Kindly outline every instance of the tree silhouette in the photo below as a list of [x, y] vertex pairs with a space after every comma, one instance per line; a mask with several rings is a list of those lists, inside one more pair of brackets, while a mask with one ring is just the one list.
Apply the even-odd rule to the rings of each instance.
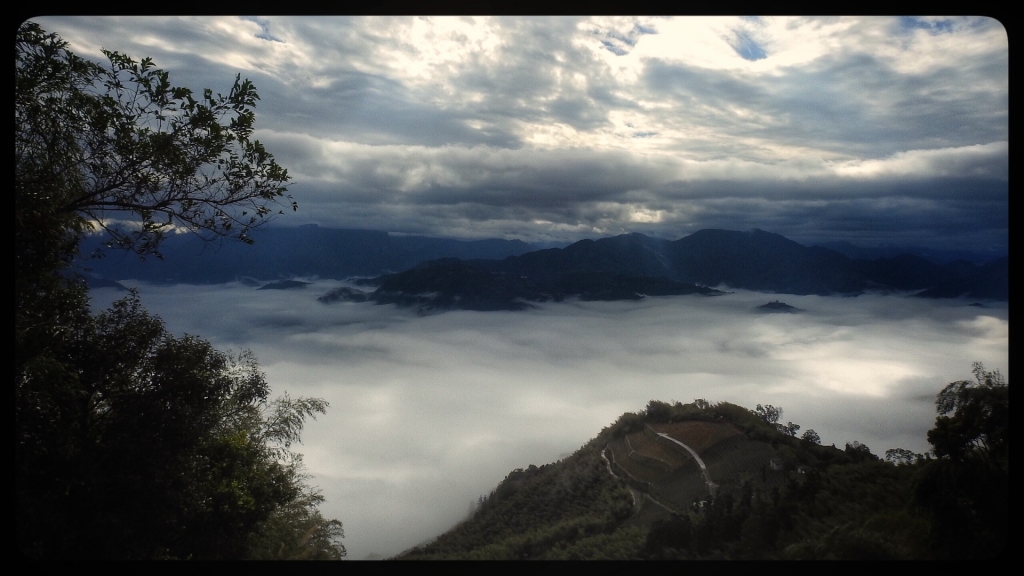
[[933, 429], [927, 433], [937, 459], [927, 462], [916, 479], [915, 502], [931, 514], [933, 521], [929, 536], [937, 557], [990, 559], [1005, 551], [1008, 541], [1009, 524], [1008, 427], [1008, 384], [998, 371], [986, 371], [982, 363], [976, 361], [973, 366], [974, 381], [963, 380], [950, 383], [938, 394], [936, 402], [938, 415]]
[[[93, 317], [84, 283], [65, 274], [83, 234], [96, 225], [112, 233], [111, 243], [145, 254], [154, 253], [165, 231], [180, 226], [209, 238], [233, 236], [245, 241], [249, 230], [273, 215], [268, 205], [284, 197], [287, 174], [251, 135], [257, 94], [251, 83], [238, 79], [227, 97], [208, 91], [197, 102], [189, 90], [170, 86], [165, 72], [110, 51], [108, 69], [76, 57], [60, 38], [27, 21], [16, 34], [15, 139], [15, 477], [16, 539], [22, 552], [37, 558], [92, 559], [212, 558], [284, 557], [337, 558], [344, 556], [341, 522], [323, 519], [316, 508], [323, 498], [305, 483], [300, 457], [290, 451], [306, 418], [325, 412], [327, 403], [318, 399], [269, 399], [269, 388], [252, 354], [225, 355], [200, 338], [170, 336], [160, 319], [145, 313], [135, 292]], [[131, 220], [130, 227], [113, 223], [118, 218]]]
[[801, 436], [802, 439], [815, 444], [820, 444], [820, 436], [812, 429], [807, 429]]
[[976, 380], [961, 380], [949, 384], [939, 393], [936, 402], [938, 415], [933, 429], [928, 432], [928, 440], [932, 445], [937, 456], [960, 460], [972, 455], [982, 458], [996, 468], [1002, 468], [1002, 462], [1008, 455], [1008, 385], [998, 370], [986, 371], [982, 363], [974, 362], [972, 371]]
[[296, 206], [286, 194], [287, 173], [252, 135], [258, 94], [252, 83], [237, 76], [227, 96], [206, 89], [198, 100], [188, 88], [171, 86], [167, 72], [157, 69], [149, 57], [138, 62], [119, 52], [103, 51], [109, 62], [104, 67], [76, 56], [56, 34], [48, 34], [35, 23], [25, 22], [17, 31], [15, 47], [15, 150], [16, 228], [19, 242], [29, 234], [79, 234], [97, 226], [112, 234], [111, 244], [136, 250], [140, 254], [155, 253], [164, 234], [177, 227], [210, 239], [229, 235], [249, 242], [249, 231], [274, 215], [271, 205], [285, 199], [294, 210]]

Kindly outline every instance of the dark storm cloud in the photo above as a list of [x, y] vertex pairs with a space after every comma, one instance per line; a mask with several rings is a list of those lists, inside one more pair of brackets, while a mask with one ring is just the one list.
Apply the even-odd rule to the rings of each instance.
[[522, 143], [516, 135], [499, 126], [490, 125], [484, 129], [471, 128], [467, 123], [483, 116], [474, 110], [441, 109], [422, 100], [401, 82], [379, 75], [353, 70], [332, 72], [326, 86], [301, 89], [271, 82], [261, 93], [262, 101], [277, 102], [288, 113], [270, 118], [262, 125], [263, 129], [307, 134], [326, 139], [343, 138], [371, 145], [404, 144], [432, 146], [457, 145], [470, 146], [483, 145], [504, 148], [518, 148]]
[[[1007, 69], [1005, 58], [967, 69], [951, 65], [919, 75], [900, 74], [869, 54], [824, 57], [812, 66], [791, 70], [780, 78], [738, 77], [730, 70], [712, 71], [682, 63], [651, 62], [645, 69], [645, 84], [653, 93], [664, 95], [677, 104], [678, 113], [691, 121], [696, 117], [709, 124], [714, 123], [721, 136], [761, 136], [771, 140], [830, 151], [881, 157], [908, 150], [983, 144], [1007, 138], [1007, 93], [971, 89]], [[753, 109], [763, 115], [753, 120], [727, 112], [732, 105]]]
[[948, 243], [986, 239], [1005, 245], [1008, 156], [1008, 55], [1005, 31], [992, 19], [789, 18], [292, 18], [49, 18], [44, 21], [94, 58], [100, 45], [154, 58], [182, 85], [226, 90], [237, 70], [252, 78], [260, 91], [256, 134], [294, 178], [291, 188], [301, 210], [278, 221], [285, 225], [305, 222], [443, 235], [569, 240], [634, 231], [674, 238], [704, 227], [761, 228], [781, 233], [897, 240], [900, 235]]
[[780, 134], [785, 138], [821, 140], [824, 147], [841, 146], [861, 154], [878, 157], [910, 149], [925, 149], [980, 144], [1007, 139], [1007, 94], [972, 88], [1006, 68], [1005, 60], [964, 68], [954, 65], [928, 70], [926, 74], [899, 74], [870, 55], [858, 55], [847, 59], [822, 62], [817, 69], [793, 72], [779, 88], [776, 97], [775, 111], [789, 119], [794, 132]]
[[[972, 231], [972, 244], [987, 240], [1005, 246], [1008, 212], [1005, 150], [997, 146], [904, 155], [888, 159], [837, 167], [823, 162], [766, 168], [756, 163], [691, 163], [682, 165], [618, 154], [577, 151], [429, 150], [348, 148], [338, 151], [338, 169], [318, 174], [333, 179], [318, 192], [307, 186], [306, 201], [316, 203], [342, 197], [350, 204], [377, 204], [388, 211], [380, 226], [404, 212], [403, 223], [422, 216], [421, 227], [401, 231], [440, 234], [450, 233], [443, 218], [469, 221], [519, 223], [505, 229], [481, 228], [481, 233], [517, 234], [526, 239], [552, 221], [569, 227], [580, 237], [638, 231], [675, 238], [705, 227], [743, 229], [758, 227], [790, 236], [826, 238], [831, 231], [848, 240], [855, 229], [857, 238], [896, 241], [902, 236], [938, 241]], [[319, 169], [328, 165], [314, 146], [295, 154]], [[637, 209], [660, 212], [654, 223], [630, 214]], [[334, 216], [340, 219], [346, 210], [341, 203]], [[296, 165], [299, 174], [317, 175], [303, 172], [304, 162]], [[816, 171], [820, 177], [802, 177]], [[691, 180], [672, 179], [681, 175]]]

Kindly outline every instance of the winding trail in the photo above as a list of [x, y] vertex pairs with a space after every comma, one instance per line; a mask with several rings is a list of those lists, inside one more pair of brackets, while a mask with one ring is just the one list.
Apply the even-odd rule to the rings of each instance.
[[656, 432], [656, 434], [681, 446], [691, 453], [695, 459], [702, 471], [702, 476], [706, 483], [712, 499], [714, 499], [716, 489], [718, 485], [713, 482], [708, 475], [706, 466], [704, 462], [697, 453], [696, 451], [682, 442], [673, 438], [667, 434]]
[[[610, 475], [617, 479], [619, 478], [614, 472], [612, 468], [611, 463], [604, 453], [604, 449], [600, 453], [602, 460], [604, 460], [607, 469]], [[635, 509], [638, 504], [636, 495], [632, 487], [628, 487], [630, 493], [633, 498], [633, 505]]]
[[[648, 500], [654, 504], [672, 513], [679, 513], [651, 497], [648, 493], [640, 491], [630, 486], [626, 486], [633, 498], [634, 516], [640, 513], [640, 505], [642, 500]], [[603, 449], [600, 454], [606, 465], [607, 470], [612, 477], [619, 479], [619, 476], [614, 473], [610, 460], [606, 456]], [[638, 491], [642, 497], [638, 502], [637, 495]]]

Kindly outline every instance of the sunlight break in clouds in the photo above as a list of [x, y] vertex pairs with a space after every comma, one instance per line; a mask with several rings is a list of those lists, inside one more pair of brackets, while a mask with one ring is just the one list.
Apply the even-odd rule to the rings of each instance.
[[915, 176], [919, 177], [970, 176], [1004, 179], [1008, 179], [1008, 165], [1002, 162], [1008, 155], [1008, 142], [1002, 141], [962, 147], [931, 150], [912, 150], [901, 152], [884, 159], [848, 162], [837, 165], [834, 170], [838, 175], [859, 178], [872, 178], [882, 176]]
[[[573, 241], [595, 233], [636, 231], [673, 239], [700, 227], [745, 227], [753, 205], [773, 204], [771, 225], [753, 224], [796, 240], [825, 238], [843, 229], [849, 199], [886, 197], [918, 208], [911, 222], [890, 211], [859, 208], [849, 218], [867, 225], [857, 235], [870, 242], [980, 243], [1005, 247], [1008, 150], [1008, 41], [1005, 28], [989, 18], [793, 17], [400, 17], [44, 17], [41, 26], [65, 36], [80, 55], [101, 60], [100, 47], [153, 58], [179, 85], [225, 92], [237, 72], [252, 79], [260, 93], [255, 134], [295, 178], [290, 187], [300, 211], [281, 217], [278, 224], [385, 229], [400, 233]], [[724, 195], [756, 199], [739, 220], [721, 204]], [[660, 219], [637, 221], [636, 214], [664, 214]], [[949, 213], [961, 214], [958, 227], [947, 224]]]

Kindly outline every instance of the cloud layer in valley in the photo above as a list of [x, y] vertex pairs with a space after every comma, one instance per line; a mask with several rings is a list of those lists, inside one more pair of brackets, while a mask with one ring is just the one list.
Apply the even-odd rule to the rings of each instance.
[[1007, 245], [1008, 211], [1008, 39], [1000, 22], [988, 18], [472, 17], [44, 17], [37, 22], [64, 37], [79, 54], [99, 59], [101, 47], [153, 58], [177, 84], [226, 91], [237, 71], [252, 79], [260, 91], [256, 134], [292, 175], [300, 211], [279, 221], [467, 238], [501, 237], [534, 240], [570, 240], [635, 231], [675, 239], [702, 228], [766, 229], [805, 243], [826, 239], [984, 249]]
[[[817, 431], [825, 444], [861, 441], [879, 455], [892, 446], [927, 451], [926, 431], [934, 424], [934, 396], [947, 382], [970, 377], [971, 362], [978, 360], [1008, 376], [1008, 311], [1005, 304], [979, 308], [959, 302], [872, 295], [850, 298], [756, 294], [742, 291], [722, 296], [649, 297], [637, 302], [550, 303], [526, 312], [454, 312], [425, 316], [389, 305], [316, 302], [317, 296], [340, 283], [318, 280], [303, 290], [259, 291], [239, 285], [140, 287], [144, 306], [163, 317], [172, 332], [199, 334], [223, 350], [248, 348], [256, 352], [275, 393], [321, 397], [331, 402], [328, 413], [307, 425], [299, 451], [327, 499], [322, 511], [344, 522], [350, 558], [361, 559], [372, 553], [392, 555], [439, 534], [463, 517], [477, 497], [490, 491], [511, 469], [550, 462], [577, 449], [625, 411], [641, 411], [649, 399], [692, 401], [695, 397], [744, 405], [771, 404], [784, 408], [783, 419]], [[776, 297], [805, 311], [799, 314], [758, 314], [754, 308]], [[117, 296], [111, 289], [94, 290], [94, 304], [99, 308]]]

